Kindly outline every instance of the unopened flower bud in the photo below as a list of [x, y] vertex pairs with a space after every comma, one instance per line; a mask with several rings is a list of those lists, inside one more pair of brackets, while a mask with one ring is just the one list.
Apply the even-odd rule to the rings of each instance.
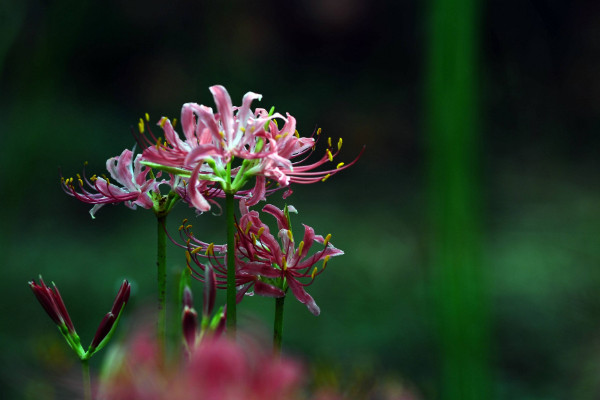
[[189, 286], [186, 285], [183, 291], [182, 302], [184, 307], [186, 307], [193, 308], [193, 295], [191, 290]]
[[205, 269], [204, 292], [203, 316], [209, 316], [212, 312], [214, 308], [216, 293], [216, 277], [213, 268], [207, 266]]
[[194, 309], [187, 306], [184, 307], [182, 319], [182, 325], [184, 338], [187, 345], [188, 349], [193, 349], [195, 343], [198, 321], [197, 317], [197, 313]]
[[92, 342], [90, 346], [91, 351], [95, 350], [102, 341], [108, 334], [111, 330], [114, 324], [116, 319], [115, 315], [111, 312], [108, 312], [102, 320], [97, 330]]
[[56, 324], [60, 327], [67, 327], [69, 334], [76, 335], [75, 329], [67, 311], [57, 286], [53, 284], [54, 290], [46, 286], [40, 275], [40, 281], [41, 285], [36, 284], [34, 280], [30, 281], [29, 284], [34, 294], [46, 312], [54, 322]]
[[111, 312], [115, 317], [118, 316], [121, 311], [122, 307], [126, 304], [130, 296], [131, 286], [127, 280], [124, 280], [118, 292], [112, 307]]

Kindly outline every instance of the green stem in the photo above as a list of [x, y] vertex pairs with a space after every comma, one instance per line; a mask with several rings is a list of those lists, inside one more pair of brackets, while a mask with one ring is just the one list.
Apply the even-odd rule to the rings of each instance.
[[87, 360], [82, 360], [82, 379], [84, 394], [84, 400], [92, 400], [91, 383], [90, 373], [89, 366], [89, 361]]
[[233, 193], [226, 192], [226, 207], [227, 229], [227, 322], [227, 331], [231, 338], [235, 338], [236, 324], [236, 306], [235, 257], [235, 235], [234, 206], [234, 197]]
[[166, 255], [166, 233], [165, 231], [166, 215], [157, 215], [157, 270], [158, 292], [158, 308], [157, 331], [159, 345], [162, 353], [164, 356], [166, 336]]
[[283, 316], [285, 296], [275, 299], [275, 307], [274, 330], [274, 337], [273, 341], [274, 351], [275, 354], [280, 354], [282, 345], [283, 321]]

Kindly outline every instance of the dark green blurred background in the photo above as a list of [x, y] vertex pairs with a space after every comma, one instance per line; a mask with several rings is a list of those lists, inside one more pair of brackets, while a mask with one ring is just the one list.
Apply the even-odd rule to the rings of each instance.
[[[59, 184], [59, 167], [67, 177], [81, 172], [84, 160], [89, 172], [102, 172], [105, 160], [134, 145], [130, 130], [142, 115], [178, 117], [182, 103], [193, 101], [213, 106], [208, 86], [219, 83], [228, 89], [235, 105], [248, 90], [264, 94], [261, 106], [295, 115], [300, 132], [308, 136], [319, 125], [327, 136], [345, 138], [340, 161], [350, 161], [365, 143], [367, 150], [358, 164], [324, 184], [299, 187], [288, 201], [300, 210], [300, 220], [324, 234], [332, 232], [332, 242], [347, 254], [330, 262], [327, 272], [309, 289], [323, 311], [317, 319], [295, 300], [287, 301], [283, 347], [313, 364], [336, 370], [343, 381], [366, 375], [398, 379], [425, 399], [462, 398], [448, 390], [448, 368], [460, 368], [461, 348], [470, 349], [472, 339], [451, 336], [462, 329], [476, 333], [474, 351], [485, 384], [478, 393], [498, 399], [595, 399], [600, 397], [600, 202], [598, 153], [600, 141], [600, 3], [556, 1], [491, 1], [442, 9], [445, 2], [331, 0], [232, 2], [173, 1], [168, 6], [146, 1], [0, 1], [0, 145], [2, 278], [0, 285], [0, 398], [45, 399], [71, 398], [67, 386], [80, 378], [75, 361], [26, 284], [39, 274], [58, 284], [83, 342], [89, 341], [124, 277], [134, 282], [133, 298], [119, 332], [133, 330], [153, 305], [155, 220], [150, 211], [105, 206], [91, 221], [88, 206], [64, 195]], [[272, 299], [248, 298], [238, 308], [249, 328], [270, 331]], [[222, 217], [205, 215], [194, 220], [195, 231], [210, 241], [223, 241]], [[452, 243], [462, 243], [464, 232], [470, 270], [444, 268], [444, 254], [461, 254]], [[446, 189], [465, 196], [462, 217], [446, 205]], [[175, 275], [184, 265], [183, 255], [170, 246], [170, 270]], [[192, 211], [181, 204], [170, 218], [171, 232]], [[447, 66], [463, 72], [457, 84], [444, 91]], [[466, 39], [452, 41], [454, 30], [467, 25]], [[437, 136], [453, 123], [446, 143]], [[460, 329], [447, 328], [456, 313]], [[444, 165], [462, 165], [455, 174]]]

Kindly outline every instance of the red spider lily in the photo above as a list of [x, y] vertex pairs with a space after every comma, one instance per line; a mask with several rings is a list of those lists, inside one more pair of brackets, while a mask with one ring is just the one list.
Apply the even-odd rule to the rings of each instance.
[[106, 204], [124, 203], [128, 207], [135, 210], [137, 206], [149, 209], [154, 206], [153, 192], [159, 193], [159, 185], [168, 184], [173, 188], [182, 191], [181, 179], [171, 175], [170, 181], [160, 181], [156, 179], [161, 175], [148, 177], [151, 169], [141, 164], [141, 155], [137, 155], [133, 161], [133, 151], [126, 149], [119, 156], [108, 159], [106, 165], [110, 178], [105, 175], [98, 177], [94, 175], [88, 179], [85, 175], [77, 175], [77, 179], [69, 178], [61, 178], [62, 186], [65, 192], [81, 201], [94, 205], [90, 212], [93, 218], [99, 208]]
[[[293, 295], [316, 316], [321, 311], [312, 297], [306, 292], [305, 287], [311, 284], [317, 276], [323, 272], [330, 257], [342, 255], [343, 251], [336, 248], [330, 243], [331, 234], [324, 238], [320, 235], [316, 235], [311, 227], [304, 225], [304, 239], [296, 246], [286, 212], [272, 205], [267, 205], [262, 209], [276, 218], [278, 228], [277, 239], [270, 231], [269, 226], [261, 221], [258, 211], [250, 211], [242, 199], [240, 206], [242, 215], [237, 227], [236, 242], [236, 284], [238, 288], [238, 302], [244, 294], [254, 287], [254, 293], [264, 296], [283, 297], [288, 286], [292, 290]], [[196, 279], [203, 280], [201, 272], [209, 268], [214, 268], [218, 288], [226, 288], [227, 280], [227, 268], [224, 255], [215, 255], [214, 246], [193, 238], [193, 234], [185, 227], [181, 227], [188, 239], [188, 265]], [[323, 249], [309, 255], [314, 242], [324, 245]], [[321, 269], [314, 265], [323, 261]], [[290, 206], [287, 210], [295, 212], [294, 208]], [[220, 250], [225, 252], [225, 246], [220, 246]]]
[[[145, 131], [143, 119], [140, 123], [140, 141], [145, 147], [143, 158], [147, 165], [189, 177], [193, 189], [198, 182], [206, 180], [219, 183], [226, 192], [237, 193], [251, 178], [256, 177], [254, 188], [249, 192], [248, 204], [253, 205], [264, 199], [269, 190], [265, 187], [268, 178], [277, 182], [281, 188], [293, 183], [312, 183], [326, 180], [332, 175], [354, 164], [362, 153], [348, 164], [338, 163], [335, 168], [316, 169], [328, 162], [333, 162], [341, 147], [342, 139], [338, 141], [335, 152], [330, 138], [324, 155], [318, 161], [308, 164], [304, 163], [314, 151], [316, 142], [315, 137], [300, 137], [296, 129], [296, 119], [289, 114], [285, 117], [278, 113], [271, 113], [261, 107], [251, 112], [250, 107], [253, 100], [262, 98], [257, 93], [249, 92], [244, 96], [241, 107], [234, 107], [226, 88], [213, 85], [210, 89], [217, 107], [217, 113], [213, 113], [212, 108], [194, 103], [184, 103], [181, 114], [184, 140], [180, 138], [170, 121], [164, 117], [158, 122], [164, 132], [165, 139], [156, 138], [150, 131], [151, 139], [141, 133]], [[199, 190], [192, 189], [190, 196], [193, 205], [202, 211], [207, 211], [210, 207]], [[233, 157], [243, 160], [240, 166], [232, 168], [231, 164]], [[276, 120], [284, 121], [280, 130]]]

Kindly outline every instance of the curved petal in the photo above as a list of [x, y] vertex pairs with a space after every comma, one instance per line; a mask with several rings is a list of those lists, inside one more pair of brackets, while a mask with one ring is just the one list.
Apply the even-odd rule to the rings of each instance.
[[270, 285], [259, 280], [255, 281], [255, 287], [254, 292], [258, 295], [266, 297], [275, 297], [277, 298], [285, 296], [285, 293], [280, 289], [272, 285]]
[[220, 119], [229, 145], [230, 145], [233, 138], [234, 123], [233, 112], [233, 108], [232, 104], [231, 99], [227, 91], [222, 85], [216, 85], [209, 88], [212, 94], [213, 94], [214, 100], [217, 106], [217, 109], [220, 115]]
[[317, 316], [320, 314], [320, 309], [314, 300], [296, 280], [292, 279], [288, 279], [287, 282], [293, 293], [296, 298], [302, 303], [306, 305], [310, 312]]
[[199, 170], [202, 164], [198, 164], [194, 169], [190, 178], [188, 186], [189, 190], [188, 191], [190, 201], [193, 206], [200, 211], [206, 212], [210, 210], [210, 204], [202, 194], [198, 188], [199, 184], [198, 178]]

